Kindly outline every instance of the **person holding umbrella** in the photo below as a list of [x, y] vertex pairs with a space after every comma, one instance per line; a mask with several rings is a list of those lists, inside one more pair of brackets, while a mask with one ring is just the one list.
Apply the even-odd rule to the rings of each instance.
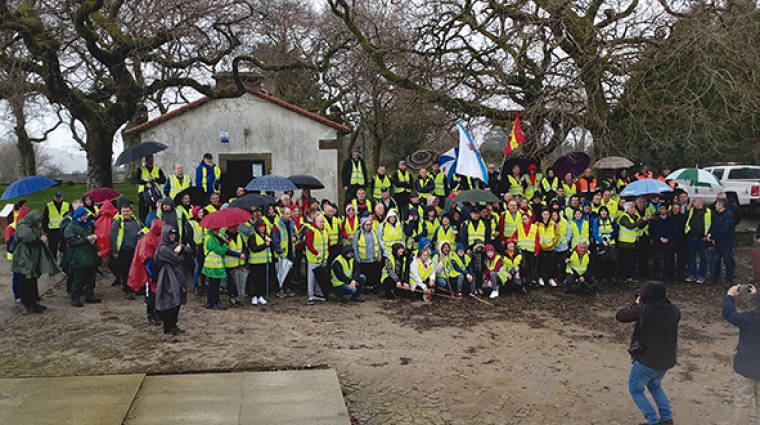
[[163, 193], [173, 199], [178, 194], [191, 186], [191, 180], [189, 176], [184, 175], [182, 164], [178, 163], [174, 165], [174, 174], [170, 175], [163, 187]]
[[365, 163], [361, 157], [361, 150], [359, 146], [354, 146], [351, 151], [351, 156], [345, 160], [342, 169], [341, 176], [343, 189], [346, 193], [346, 199], [350, 200], [355, 197], [357, 189], [362, 188], [366, 188], [367, 184], [367, 175]]
[[196, 169], [196, 174], [195, 185], [202, 188], [207, 194], [219, 194], [221, 190], [221, 170], [213, 161], [213, 155], [210, 153], [205, 153], [202, 160]]
[[38, 277], [43, 274], [57, 274], [59, 270], [54, 257], [45, 244], [49, 242], [43, 231], [41, 225], [43, 213], [38, 210], [33, 210], [19, 220], [13, 236], [16, 244], [13, 254], [12, 271], [18, 278], [18, 288], [22, 304], [26, 307], [26, 313], [42, 313], [46, 308], [38, 303], [40, 299], [37, 281]]
[[66, 250], [63, 240], [62, 224], [65, 216], [72, 211], [69, 203], [65, 201], [62, 191], [55, 191], [53, 200], [47, 203], [42, 214], [42, 228], [47, 236], [48, 246], [52, 254], [57, 258], [59, 252], [62, 253]]
[[93, 233], [94, 225], [92, 217], [87, 209], [79, 206], [74, 212], [72, 221], [67, 225], [64, 234], [66, 244], [70, 251], [68, 255], [68, 266], [73, 278], [71, 284], [71, 305], [75, 307], [83, 307], [80, 296], [85, 295], [85, 303], [100, 303], [101, 299], [94, 295], [95, 280], [97, 268], [101, 262], [96, 244], [97, 236]]
[[140, 220], [144, 222], [151, 205], [155, 201], [149, 200], [149, 197], [145, 197], [141, 195], [144, 191], [149, 190], [156, 193], [155, 197], [160, 198], [160, 191], [154, 185], [162, 185], [166, 183], [166, 178], [162, 170], [158, 167], [154, 165], [154, 159], [153, 155], [147, 155], [144, 160], [145, 164], [140, 168], [136, 178], [138, 197], [140, 199], [138, 208]]

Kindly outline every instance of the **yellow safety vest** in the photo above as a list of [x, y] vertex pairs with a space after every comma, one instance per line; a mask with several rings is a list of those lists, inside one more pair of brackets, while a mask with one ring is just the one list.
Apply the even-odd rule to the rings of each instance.
[[[359, 204], [358, 199], [354, 198], [351, 202], [352, 206], [353, 206], [357, 216], [361, 216], [360, 211], [358, 206]], [[365, 203], [366, 207], [366, 211], [373, 212], [373, 207], [372, 203], [369, 199], [365, 199], [364, 203]]]
[[[160, 178], [160, 171], [159, 167], [153, 166], [151, 170], [147, 170], [147, 166], [140, 166], [141, 180], [146, 181], [152, 180], [154, 181]], [[138, 193], [142, 193], [145, 189], [144, 185], [138, 185]]]
[[[368, 259], [367, 254], [367, 247], [366, 241], [363, 230], [359, 235], [357, 242], [358, 252], [358, 258], [363, 260]], [[378, 254], [377, 256], [373, 257], [373, 260], [379, 258], [379, 254], [381, 249], [379, 245], [379, 240], [376, 233], [374, 231], [370, 231], [372, 236], [375, 250]]]
[[501, 257], [502, 258], [503, 268], [507, 271], [505, 272], [510, 272], [520, 265], [523, 256], [519, 253], [517, 251], [515, 256], [510, 258], [508, 254]]
[[547, 178], [549, 177], [544, 177], [541, 181], [541, 186], [544, 192], [547, 192], [552, 191], [556, 192], [559, 186], [559, 178], [556, 176], [554, 176], [551, 181]]
[[[119, 217], [120, 223], [119, 229], [117, 233], [116, 244], [114, 251], [118, 253], [122, 244], [124, 236], [124, 219]], [[133, 217], [133, 221], [134, 220], [139, 224], [141, 228], [138, 233], [147, 234], [149, 231], [144, 225], [137, 217]]]
[[197, 220], [190, 220], [189, 222], [193, 232], [193, 241], [196, 245], [200, 245], [203, 241], [204, 237], [204, 233]]
[[421, 259], [417, 261], [417, 268], [418, 274], [421, 280], [417, 285], [426, 285], [428, 281], [433, 274], [434, 270], [433, 262], [431, 260], [427, 268]]
[[443, 225], [439, 225], [435, 231], [434, 240], [438, 243], [444, 241], [448, 241], [454, 251], [456, 247], [456, 236], [454, 232], [454, 227], [450, 224], [448, 229], [444, 229]]
[[564, 245], [568, 243], [567, 230], [568, 221], [563, 218], [560, 216], [559, 218], [560, 220], [558, 224], [559, 231], [559, 235], [558, 244]]
[[570, 257], [570, 261], [566, 267], [566, 273], [575, 273], [579, 275], [584, 275], [588, 268], [589, 261], [589, 257], [588, 253], [584, 254], [580, 259], [577, 252], [574, 250]]
[[349, 184], [354, 185], [358, 185], [362, 186], [365, 184], [365, 180], [364, 175], [361, 168], [360, 161], [355, 161], [351, 160], [352, 164], [352, 171]]
[[351, 245], [352, 243], [353, 237], [358, 229], [360, 224], [360, 220], [359, 216], [355, 216], [354, 223], [355, 224], [351, 225], [348, 217], [345, 217], [342, 224], [344, 230], [349, 236], [349, 238], [343, 240], [344, 245]]
[[[353, 272], [355, 261], [353, 258], [348, 260], [342, 255], [340, 255], [334, 259], [340, 265], [344, 275], [350, 278], [353, 276]], [[333, 287], [337, 287], [341, 286], [346, 283], [338, 279], [331, 267], [331, 282]]]
[[397, 243], [402, 244], [404, 243], [404, 235], [403, 226], [397, 221], [396, 225], [393, 225], [388, 222], [384, 223], [382, 227], [382, 232], [383, 248], [386, 253], [390, 256], [392, 256], [392, 246]]
[[[243, 252], [244, 245], [243, 240], [240, 233], [236, 233], [236, 237], [228, 242], [229, 248], [232, 251]], [[240, 260], [239, 256], [224, 255], [224, 264], [226, 268], [232, 268], [240, 266], [244, 264], [244, 260]]]
[[563, 182], [562, 186], [564, 190], [565, 196], [569, 198], [572, 195], [576, 193], [576, 189], [575, 184], [572, 184], [568, 186], [567, 184]]
[[542, 222], [538, 222], [538, 230], [541, 250], [549, 251], [553, 250], [554, 246], [555, 230], [555, 223], [550, 220], [548, 225], [546, 225]]
[[529, 199], [531, 199], [534, 193], [539, 189], [541, 182], [542, 176], [539, 174], [537, 174], [535, 180], [535, 184], [531, 184], [530, 179], [528, 174], [522, 176], [526, 186], [525, 191], [525, 196]]
[[588, 246], [590, 241], [589, 236], [590, 238], [589, 229], [589, 225], [587, 220], [583, 220], [582, 223], [581, 229], [578, 229], [575, 220], [569, 222], [571, 228], [572, 234], [571, 247], [574, 248], [581, 242], [586, 242]]
[[435, 234], [437, 229], [440, 224], [440, 221], [436, 216], [433, 220], [425, 219], [425, 224], [427, 228], [427, 233], [426, 237], [431, 241], [433, 241]]
[[[463, 258], [458, 255], [453, 249], [449, 255], [452, 264], [456, 264], [459, 268], [463, 270], [467, 270], [467, 268], [470, 264], [471, 260], [469, 256], [465, 254]], [[457, 277], [463, 274], [459, 272], [452, 266], [450, 273], [450, 277]]]
[[[7, 260], [12, 261], [13, 259], [13, 253], [11, 252], [7, 252], [6, 256]], [[8, 227], [11, 228], [15, 229], [17, 224], [17, 223], [14, 218], [14, 221], [9, 224]]]
[[[248, 264], [264, 264], [268, 263], [272, 261], [271, 255], [271, 251], [270, 247], [265, 247], [265, 249], [261, 251], [257, 252], [250, 251]], [[255, 242], [256, 246], [265, 244], [266, 240], [257, 232], [255, 232], [250, 235], [255, 238]]]
[[418, 181], [420, 188], [418, 192], [420, 196], [426, 198], [432, 194], [432, 193], [433, 192], [421, 189], [429, 184], [427, 183], [431, 181], [431, 177], [426, 177], [424, 178], [418, 178], [417, 182]]
[[340, 234], [340, 220], [335, 217], [329, 219], [325, 215], [325, 228], [328, 232], [330, 245], [333, 246], [337, 245], [339, 240]]
[[225, 268], [223, 259], [221, 255], [211, 250], [206, 246], [210, 240], [210, 237], [214, 237], [207, 234], [206, 242], [204, 243], [205, 259], [203, 265], [205, 269], [207, 267], [213, 269], [221, 269]]
[[218, 210], [214, 205], [210, 204], [204, 207], [204, 211], [205, 209], [207, 212], [208, 213], [212, 213], [218, 211]]
[[[485, 263], [487, 269], [492, 270], [498, 262], [499, 259], [501, 259], [501, 255], [497, 254], [494, 254], [494, 258], [490, 259], [486, 256]], [[508, 272], [503, 265], [504, 262], [502, 260], [502, 267], [496, 272], [502, 281], [506, 281], [506, 275]]]
[[434, 188], [433, 195], [441, 197], [446, 195], [445, 184], [445, 176], [443, 172], [438, 172], [434, 177]]
[[69, 203], [65, 201], [62, 202], [60, 211], [56, 208], [54, 202], [52, 201], [47, 203], [48, 211], [49, 224], [48, 225], [49, 229], [60, 229], [63, 219], [64, 215], [69, 211], [70, 207]]
[[315, 249], [318, 253], [322, 254], [322, 260], [319, 260], [316, 255], [311, 252], [307, 247], [306, 249], [307, 262], [314, 264], [319, 264], [327, 260], [328, 254], [329, 233], [325, 229], [321, 230], [313, 226], [309, 228], [312, 230], [314, 238], [313, 244]]
[[618, 202], [614, 198], [610, 198], [610, 200], [606, 202], [605, 203], [602, 199], [602, 204], [607, 207], [609, 214], [610, 218], [614, 218], [618, 216]]
[[[208, 190], [207, 189], [208, 171], [207, 167], [203, 166], [202, 169], [202, 177], [201, 186], [204, 191]], [[215, 181], [219, 181], [221, 176], [221, 169], [215, 165], [213, 171], [214, 171]], [[220, 189], [216, 188], [213, 188], [213, 193], [220, 193]]]
[[416, 229], [414, 229], [413, 234], [407, 238], [407, 248], [416, 252], [419, 246], [414, 242], [414, 238], [425, 231], [424, 221], [421, 219], [418, 220]]
[[[177, 216], [177, 222], [178, 240], [181, 244], [184, 231], [183, 218], [183, 213], [179, 208], [175, 208], [175, 213]], [[162, 219], [163, 211], [161, 208], [156, 214], [158, 219]]]
[[373, 192], [372, 194], [374, 199], [377, 200], [381, 199], [382, 195], [383, 188], [388, 188], [390, 191], [391, 185], [390, 179], [387, 175], [383, 175], [380, 179], [379, 175], [375, 175], [373, 179]]
[[517, 178], [516, 178], [511, 174], [507, 176], [508, 178], [509, 184], [510, 182], [509, 192], [516, 196], [517, 195], [523, 196], [524, 192], [521, 180]]
[[517, 232], [518, 236], [517, 245], [520, 250], [524, 250], [534, 252], [536, 247], [535, 242], [538, 229], [535, 224], [531, 224], [528, 233], [526, 233], [522, 224], [518, 227]]
[[482, 220], [478, 220], [477, 229], [473, 224], [471, 220], [468, 220], [467, 224], [468, 232], [468, 246], [475, 245], [476, 241], [480, 241], [482, 243], [486, 243], [485, 225]]
[[597, 231], [599, 235], [602, 239], [607, 238], [608, 242], [614, 245], [616, 241], [612, 237], [614, 230], [612, 219], [609, 217], [605, 220], [600, 217], [598, 220]]
[[[396, 170], [397, 177], [397, 181], [405, 183], [410, 183], [411, 179], [411, 174], [408, 170], [406, 171]], [[395, 186], [394, 189], [394, 194], [409, 192], [412, 190], [405, 187]]]
[[173, 174], [169, 176], [169, 197], [173, 198], [182, 191], [190, 187], [191, 182], [189, 177], [184, 174], [181, 181], [177, 176]]
[[[704, 224], [705, 237], [709, 231], [711, 224], [711, 209], [705, 207]], [[692, 218], [693, 214], [694, 208], [690, 208], [685, 226], [685, 234], [688, 234], [691, 228], [690, 222]]]
[[504, 212], [504, 228], [502, 234], [503, 238], [509, 238], [513, 236], [517, 230], [518, 226], [522, 224], [522, 214], [520, 210], [516, 210], [514, 218], [512, 217], [511, 212], [508, 210]]
[[[628, 228], [624, 226], [620, 225], [619, 228], [618, 238], [618, 242], [629, 243], [635, 243], [639, 236], [639, 230], [636, 228]], [[636, 218], [626, 212], [622, 215], [630, 218], [631, 222], [635, 223]]]
[[443, 269], [440, 274], [437, 274], [437, 277], [448, 278], [450, 277], [452, 269], [450, 257], [448, 255], [444, 256], [439, 252], [433, 257], [435, 263], [436, 258], [443, 263]]

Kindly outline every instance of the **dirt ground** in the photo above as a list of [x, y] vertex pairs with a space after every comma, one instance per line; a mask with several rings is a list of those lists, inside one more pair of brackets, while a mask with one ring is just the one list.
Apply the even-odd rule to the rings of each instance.
[[[160, 338], [160, 329], [146, 324], [143, 300], [126, 301], [110, 283], [110, 275], [99, 278], [97, 291], [105, 302], [76, 310], [68, 306], [64, 283], [58, 283], [43, 297], [49, 312], [41, 315], [17, 314], [3, 324], [0, 334], [0, 376], [48, 376], [144, 372], [149, 373], [320, 367], [337, 369], [350, 412], [356, 424], [637, 424], [643, 420], [627, 393], [627, 375], [631, 364], [626, 350], [632, 326], [615, 322], [615, 311], [632, 301], [635, 285], [605, 287], [597, 296], [581, 297], [556, 290], [536, 290], [527, 296], [509, 295], [496, 299], [494, 308], [471, 299], [458, 300], [437, 298], [430, 304], [405, 300], [386, 301], [370, 295], [364, 304], [306, 306], [304, 297], [277, 300], [268, 307], [246, 306], [221, 312], [204, 310], [201, 299], [193, 296], [181, 311], [179, 325], [188, 331], [179, 344], [167, 345]], [[738, 332], [720, 318], [720, 308], [725, 289], [716, 285], [695, 286], [683, 283], [669, 286], [669, 296], [682, 310], [678, 366], [669, 372], [663, 384], [673, 404], [677, 424], [717, 424], [728, 420], [731, 407], [732, 360]], [[748, 251], [739, 252], [739, 279], [747, 276]], [[1, 262], [0, 276], [10, 281], [8, 262]]]

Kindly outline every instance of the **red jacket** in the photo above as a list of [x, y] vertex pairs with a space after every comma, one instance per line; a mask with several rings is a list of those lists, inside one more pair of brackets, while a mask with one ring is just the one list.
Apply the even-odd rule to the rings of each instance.
[[132, 261], [127, 280], [127, 283], [133, 290], [138, 291], [144, 288], [145, 282], [149, 283], [151, 292], [155, 292], [157, 284], [150, 278], [145, 267], [145, 261], [153, 257], [158, 246], [161, 241], [161, 230], [165, 223], [158, 219], [154, 219], [151, 223], [151, 227], [149, 233], [145, 235], [138, 241]]

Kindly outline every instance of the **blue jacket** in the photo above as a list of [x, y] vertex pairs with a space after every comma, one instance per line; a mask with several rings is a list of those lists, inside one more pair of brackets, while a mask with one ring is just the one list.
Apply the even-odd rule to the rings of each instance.
[[734, 368], [735, 372], [747, 378], [755, 380], [760, 380], [760, 313], [752, 311], [737, 312], [733, 296], [727, 295], [724, 299], [722, 310], [722, 316], [730, 323], [738, 327], [740, 331], [739, 340], [736, 354], [734, 358]]
[[710, 230], [711, 237], [715, 242], [717, 247], [722, 248], [731, 248], [734, 246], [735, 238], [735, 219], [729, 208], [720, 213], [716, 211], [713, 215]]
[[[650, 224], [650, 235], [654, 244], [656, 247], [673, 246], [676, 234], [675, 229], [675, 220], [669, 215], [664, 219], [658, 215], [656, 220]], [[668, 244], [663, 244], [660, 240], [660, 238], [668, 238]]]
[[[209, 166], [202, 160], [196, 169], [196, 176], [195, 185], [202, 188], [205, 192], [210, 194], [214, 193], [214, 185], [216, 178], [214, 171], [216, 165]], [[206, 168], [207, 174], [207, 179], [205, 188], [202, 184], [203, 180], [203, 169]]]
[[[599, 222], [600, 218], [596, 217], [592, 223], [592, 227], [591, 232], [592, 230], [593, 239], [599, 244], [603, 244], [602, 238], [599, 234]], [[618, 231], [618, 226], [613, 219], [608, 217], [612, 223], [613, 229], [612, 240], [616, 240]]]

